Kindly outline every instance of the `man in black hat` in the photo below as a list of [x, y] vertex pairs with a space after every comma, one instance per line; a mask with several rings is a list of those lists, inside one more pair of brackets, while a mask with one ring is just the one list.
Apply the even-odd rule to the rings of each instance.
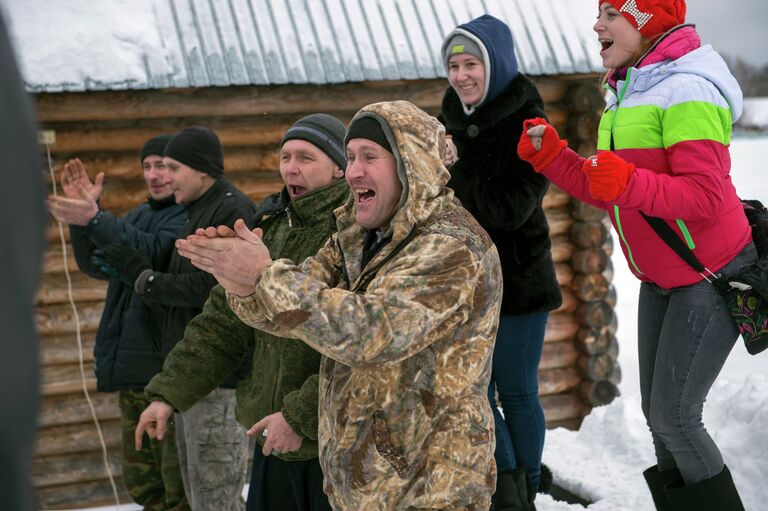
[[104, 260], [103, 251], [123, 246], [142, 251], [156, 266], [167, 265], [174, 243], [187, 217], [183, 206], [177, 205], [172, 191], [169, 173], [163, 162], [163, 153], [171, 135], [159, 135], [147, 141], [140, 150], [140, 160], [149, 194], [147, 201], [132, 210], [122, 218], [100, 209], [97, 201], [101, 193], [104, 173], [99, 173], [92, 183], [81, 161], [75, 158], [65, 164], [61, 182], [65, 197], [50, 196], [48, 203], [50, 211], [59, 221], [70, 225], [70, 236], [76, 260], [81, 271], [94, 278], [109, 281], [104, 310], [96, 336], [94, 355], [98, 392], [119, 392], [122, 434], [122, 474], [125, 485], [134, 500], [148, 510], [189, 509], [179, 468], [179, 459], [175, 443], [152, 441], [137, 451], [131, 440], [141, 412], [149, 403], [142, 390], [152, 377], [161, 370], [163, 359], [158, 348], [160, 341], [158, 334], [162, 320], [161, 313], [148, 307], [134, 291], [132, 283], [123, 278]]
[[[175, 414], [176, 436], [182, 475], [189, 505], [195, 510], [240, 511], [244, 506], [242, 491], [246, 479], [248, 444], [244, 429], [235, 420], [235, 383], [250, 370], [250, 356], [243, 356], [231, 366], [228, 378], [183, 413]], [[222, 149], [217, 135], [206, 127], [194, 126], [182, 130], [173, 136], [165, 148], [163, 161], [169, 172], [172, 190], [177, 202], [185, 206], [189, 218], [179, 236], [187, 236], [199, 228], [222, 225], [232, 226], [237, 218], [252, 218], [255, 211], [253, 201], [223, 177], [224, 170]], [[106, 260], [132, 283], [136, 292], [148, 304], [165, 309], [161, 331], [161, 351], [164, 358], [183, 337], [188, 322], [200, 313], [216, 280], [211, 275], [196, 268], [174, 250], [167, 265], [156, 265], [142, 252], [119, 247], [105, 250]]]
[[[237, 418], [256, 440], [247, 505], [248, 511], [290, 510], [329, 511], [330, 507], [323, 491], [323, 476], [319, 465], [317, 437], [319, 353], [299, 340], [281, 338], [250, 327], [241, 322], [226, 303], [223, 287], [217, 286], [213, 290], [201, 314], [192, 320], [185, 331], [183, 339], [168, 356], [161, 372], [146, 386], [147, 395], [154, 401], [142, 415], [135, 439], [141, 442], [144, 430], [151, 423], [151, 435], [162, 435], [159, 430], [166, 428], [173, 409], [186, 410], [219, 384], [231, 370], [233, 361], [253, 352], [253, 365], [249, 376], [238, 383]], [[300, 119], [286, 131], [281, 141], [279, 170], [285, 186], [281, 191], [266, 198], [258, 208], [254, 224], [263, 230], [265, 242], [275, 258], [304, 259], [315, 254], [331, 235], [331, 215], [350, 195], [345, 179], [344, 126], [337, 118], [323, 114], [313, 114]]]

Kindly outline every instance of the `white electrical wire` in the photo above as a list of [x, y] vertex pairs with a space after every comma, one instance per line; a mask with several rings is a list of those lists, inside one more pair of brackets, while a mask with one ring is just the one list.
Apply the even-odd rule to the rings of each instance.
[[[79, 365], [83, 391], [91, 412], [92, 418], [96, 428], [101, 446], [104, 465], [106, 469], [113, 493], [115, 501], [116, 509], [119, 509], [120, 502], [116, 483], [109, 464], [106, 444], [102, 432], [96, 413], [95, 409], [87, 388], [87, 383], [84, 364], [84, 359], [79, 316], [73, 295], [72, 283], [68, 265], [68, 252], [62, 223], [57, 220], [62, 250], [64, 271], [67, 283], [68, 295], [68, 300], [74, 315], [76, 330], [76, 334], [78, 349]], [[53, 188], [53, 195], [57, 195], [57, 187], [49, 144], [45, 144], [50, 175]]]

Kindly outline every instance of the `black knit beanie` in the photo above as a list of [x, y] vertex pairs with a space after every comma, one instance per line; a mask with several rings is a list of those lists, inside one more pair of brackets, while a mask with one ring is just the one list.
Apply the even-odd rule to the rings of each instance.
[[314, 114], [304, 117], [295, 122], [284, 134], [280, 144], [280, 148], [288, 141], [294, 139], [304, 140], [314, 145], [328, 155], [343, 171], [347, 165], [344, 142], [345, 127], [341, 121], [327, 114]]
[[348, 127], [345, 139], [345, 146], [351, 139], [360, 138], [367, 139], [377, 143], [388, 151], [394, 154], [383, 130], [379, 122], [375, 119], [371, 117], [360, 117], [352, 121]]
[[152, 155], [163, 156], [165, 148], [173, 135], [171, 134], [162, 134], [147, 140], [142, 147], [140, 153], [140, 161], [143, 162], [146, 157]]
[[218, 136], [212, 131], [207, 128], [199, 126], [193, 126], [184, 129], [175, 134], [168, 143], [163, 154], [200, 172], [205, 173], [216, 179], [222, 178], [224, 170], [222, 148]]

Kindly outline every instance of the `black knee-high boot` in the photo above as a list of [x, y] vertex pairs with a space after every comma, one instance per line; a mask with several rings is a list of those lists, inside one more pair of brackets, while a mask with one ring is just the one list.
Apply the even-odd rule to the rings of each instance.
[[725, 465], [721, 473], [713, 477], [686, 486], [681, 482], [668, 484], [664, 490], [673, 511], [744, 511], [744, 508], [728, 468]]
[[643, 475], [652, 497], [657, 511], [673, 511], [667, 497], [664, 492], [664, 487], [673, 483], [682, 483], [682, 477], [680, 471], [676, 468], [667, 470], [659, 471], [657, 464], [643, 471]]

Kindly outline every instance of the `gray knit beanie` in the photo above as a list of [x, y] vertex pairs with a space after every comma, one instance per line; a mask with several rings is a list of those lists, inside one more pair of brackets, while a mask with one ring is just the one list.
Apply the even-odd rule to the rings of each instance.
[[344, 145], [345, 127], [341, 121], [327, 114], [314, 114], [298, 119], [285, 133], [280, 144], [280, 148], [289, 140], [295, 139], [304, 140], [314, 145], [331, 158], [342, 170], [346, 169], [347, 163]]
[[448, 44], [444, 45], [444, 53], [443, 58], [447, 69], [449, 59], [452, 55], [463, 54], [468, 54], [474, 56], [484, 62], [482, 51], [477, 42], [460, 33], [454, 35], [451, 39]]

